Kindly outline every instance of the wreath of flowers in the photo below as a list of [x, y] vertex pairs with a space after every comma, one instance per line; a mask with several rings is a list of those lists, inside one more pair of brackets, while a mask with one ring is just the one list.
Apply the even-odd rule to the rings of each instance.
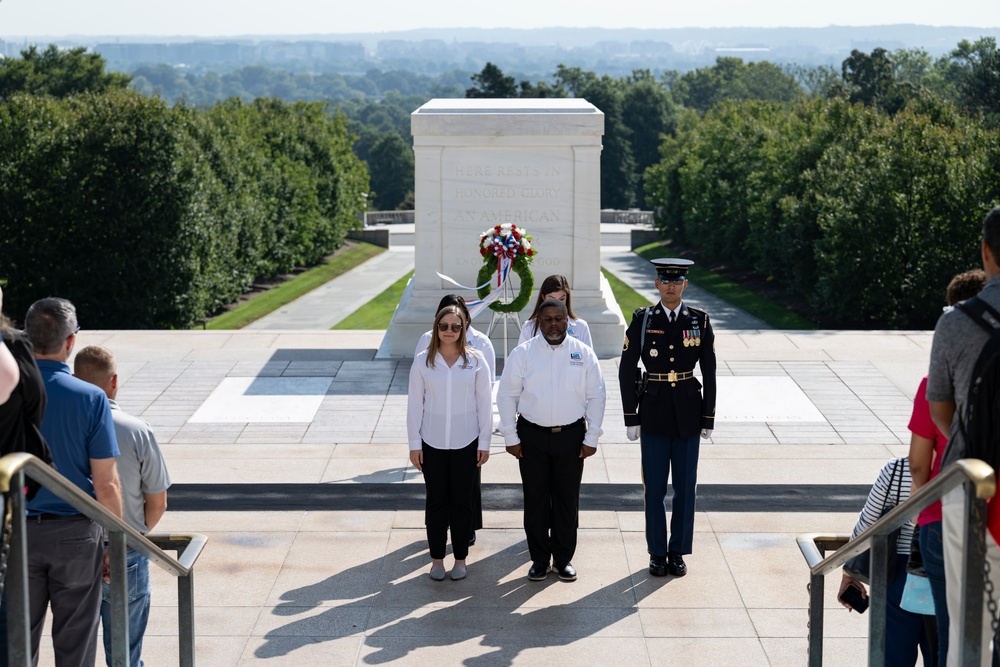
[[483, 285], [478, 291], [478, 296], [483, 299], [492, 292], [491, 276], [498, 271], [500, 257], [510, 258], [512, 264], [512, 268], [520, 278], [520, 289], [516, 297], [509, 303], [494, 301], [488, 307], [496, 312], [511, 313], [520, 312], [528, 304], [533, 288], [533, 275], [529, 266], [535, 254], [531, 241], [531, 237], [523, 228], [519, 228], [514, 224], [501, 224], [486, 231], [481, 235], [480, 246], [480, 253], [484, 261], [477, 278], [477, 284]]

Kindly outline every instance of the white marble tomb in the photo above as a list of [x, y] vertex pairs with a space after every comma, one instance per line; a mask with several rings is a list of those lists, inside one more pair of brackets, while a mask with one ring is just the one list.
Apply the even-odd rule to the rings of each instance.
[[[605, 115], [583, 99], [434, 99], [413, 112], [411, 120], [415, 157], [415, 273], [397, 309], [388, 333], [391, 356], [411, 355], [418, 337], [430, 328], [440, 297], [454, 291], [472, 300], [475, 293], [461, 291], [438, 277], [439, 272], [467, 286], [475, 286], [482, 259], [477, 249], [481, 233], [499, 223], [515, 223], [532, 235], [538, 254], [532, 265], [536, 292], [520, 315], [522, 323], [531, 313], [541, 281], [550, 274], [563, 274], [570, 280], [574, 312], [589, 323], [596, 353], [603, 358], [619, 355], [626, 325], [609, 285], [600, 272], [600, 155]], [[498, 357], [503, 357], [503, 327], [497, 326], [492, 334]], [[487, 310], [473, 323], [481, 331], [489, 330], [493, 311]], [[508, 350], [516, 344], [517, 333], [512, 325], [508, 331]]]

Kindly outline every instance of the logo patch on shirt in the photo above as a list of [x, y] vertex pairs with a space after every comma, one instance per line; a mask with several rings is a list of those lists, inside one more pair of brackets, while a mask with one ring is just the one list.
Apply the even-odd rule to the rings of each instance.
[[569, 357], [573, 360], [581, 360], [582, 358], [581, 354], [579, 353], [571, 353]]

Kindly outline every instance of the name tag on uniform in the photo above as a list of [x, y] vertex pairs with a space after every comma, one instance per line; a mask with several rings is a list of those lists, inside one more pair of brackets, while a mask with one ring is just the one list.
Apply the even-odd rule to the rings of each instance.
[[665, 330], [648, 329], [647, 328], [646, 333], [659, 334], [665, 334]]

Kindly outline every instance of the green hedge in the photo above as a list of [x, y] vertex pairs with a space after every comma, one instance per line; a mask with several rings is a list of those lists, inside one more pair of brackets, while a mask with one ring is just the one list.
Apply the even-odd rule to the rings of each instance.
[[261, 100], [249, 105], [234, 100], [200, 112], [125, 90], [55, 99], [16, 94], [0, 106], [0, 257], [4, 257], [5, 310], [19, 320], [32, 300], [49, 295], [65, 296], [77, 305], [82, 323], [89, 328], [185, 328], [246, 291], [256, 277], [272, 275], [315, 262], [339, 247], [364, 205], [360, 193], [367, 191], [367, 173], [352, 153], [344, 118], [331, 118], [324, 105]]
[[893, 114], [838, 99], [805, 101], [788, 105], [759, 102], [725, 103], [699, 118], [691, 113], [661, 148], [662, 160], [647, 171], [647, 195], [658, 209], [657, 224], [664, 233], [719, 260], [752, 268], [807, 297], [823, 319], [848, 327], [932, 327], [943, 304], [943, 289], [953, 274], [979, 265], [980, 224], [986, 212], [1000, 201], [1000, 134], [942, 102]]

